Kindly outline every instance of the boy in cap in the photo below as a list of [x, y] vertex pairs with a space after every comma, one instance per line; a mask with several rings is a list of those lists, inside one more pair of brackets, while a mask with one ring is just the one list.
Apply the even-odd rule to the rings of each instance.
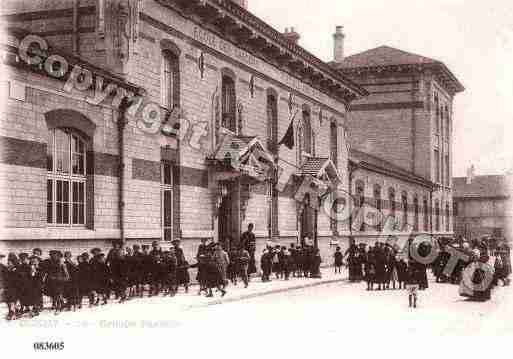
[[262, 280], [263, 282], [267, 282], [271, 280], [270, 276], [272, 269], [272, 254], [268, 252], [270, 251], [268, 249], [264, 249], [260, 261], [262, 273]]
[[144, 275], [143, 266], [144, 256], [142, 252], [141, 253], [141, 248], [138, 244], [134, 244], [132, 248], [133, 248], [132, 261], [134, 274], [135, 296], [140, 297], [142, 296], [144, 285]]
[[102, 303], [103, 305], [107, 304], [110, 293], [110, 271], [108, 266], [106, 263], [106, 259], [104, 253], [99, 252], [95, 250], [94, 256], [91, 261], [91, 273], [93, 278], [95, 291], [97, 295], [96, 302], [95, 300], [94, 305], [99, 305], [100, 297], [103, 301]]
[[343, 264], [343, 255], [341, 251], [341, 247], [339, 246], [337, 246], [334, 255], [334, 260], [335, 274], [341, 274], [341, 268]]
[[66, 283], [65, 291], [66, 307], [67, 311], [71, 310], [75, 311], [78, 306], [78, 296], [79, 298], [78, 289], [78, 270], [77, 265], [73, 262], [72, 255], [70, 251], [66, 251], [64, 254], [64, 265], [65, 265], [71, 279]]
[[6, 270], [4, 273], [5, 286], [3, 296], [4, 294], [4, 299], [7, 304], [8, 308], [7, 320], [15, 320], [17, 316], [16, 306], [19, 299], [20, 285], [20, 277], [18, 272], [19, 262], [18, 257], [13, 253], [9, 253], [7, 260]]
[[142, 247], [142, 265], [141, 272], [143, 279], [144, 277], [143, 287], [139, 295], [142, 297], [144, 296], [144, 286], [147, 285], [149, 286], [149, 293], [151, 292], [151, 288], [153, 284], [152, 272], [153, 266], [153, 259], [149, 252], [149, 246], [145, 244]]
[[19, 275], [19, 280], [20, 286], [19, 297], [21, 308], [22, 313], [31, 313], [32, 302], [31, 281], [31, 270], [29, 258], [28, 254], [24, 252], [18, 254], [20, 262], [17, 270]]
[[77, 277], [78, 293], [78, 297], [77, 304], [79, 309], [83, 308], [82, 307], [82, 302], [84, 297], [87, 297], [89, 301], [89, 305], [93, 305], [94, 301], [94, 296], [92, 291], [93, 287], [92, 283], [93, 279], [91, 273], [91, 267], [89, 261], [89, 253], [85, 252], [77, 257], [78, 266], [77, 264]]
[[172, 242], [177, 260], [177, 286], [183, 285], [187, 294], [190, 281], [189, 273], [188, 272], [189, 264], [185, 258], [183, 250], [180, 246], [180, 240], [172, 240]]

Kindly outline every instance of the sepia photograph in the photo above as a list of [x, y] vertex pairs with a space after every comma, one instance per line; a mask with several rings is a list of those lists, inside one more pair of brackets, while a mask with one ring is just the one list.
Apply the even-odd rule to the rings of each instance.
[[0, 354], [35, 358], [47, 353], [82, 358], [111, 356], [137, 358], [152, 356], [246, 358], [362, 358], [505, 357], [513, 334], [513, 316], [510, 249], [513, 237], [513, 144], [508, 139], [513, 133], [513, 3], [505, 0], [316, 0], [0, 0]]

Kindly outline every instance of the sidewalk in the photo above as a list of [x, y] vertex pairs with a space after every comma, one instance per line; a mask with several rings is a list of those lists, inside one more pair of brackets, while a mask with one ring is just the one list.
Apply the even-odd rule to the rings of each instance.
[[[322, 278], [295, 278], [291, 277], [289, 281], [273, 278], [272, 282], [262, 282], [260, 277], [253, 277], [248, 288], [244, 288], [242, 281], [238, 282], [237, 286], [230, 284], [226, 287], [227, 293], [224, 297], [214, 291], [214, 297], [208, 298], [203, 295], [198, 295], [198, 285], [192, 285], [189, 289], [189, 293], [185, 293], [182, 287], [175, 297], [152, 297], [136, 298], [121, 304], [114, 300], [110, 300], [108, 305], [89, 308], [84, 299], [84, 308], [75, 313], [100, 311], [105, 312], [123, 306], [137, 306], [137, 308], [148, 305], [150, 306], [154, 305], [165, 306], [173, 310], [181, 311], [239, 301], [253, 298], [268, 295], [333, 283], [340, 282], [347, 282], [347, 272], [344, 267], [341, 274], [334, 274], [333, 267], [321, 269], [322, 274]], [[7, 311], [6, 305], [3, 302], [0, 306], [0, 321], [3, 321]], [[41, 319], [44, 318], [54, 317], [51, 311], [45, 310], [37, 318]], [[64, 312], [57, 318], [64, 318], [72, 313]], [[28, 318], [24, 317], [20, 320], [27, 320]], [[49, 303], [45, 305], [48, 307]]]

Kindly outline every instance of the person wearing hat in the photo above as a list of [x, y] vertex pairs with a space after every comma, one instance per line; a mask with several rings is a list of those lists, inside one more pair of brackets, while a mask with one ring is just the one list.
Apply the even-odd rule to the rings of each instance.
[[64, 290], [66, 283], [70, 280], [70, 276], [64, 263], [62, 252], [55, 250], [50, 250], [50, 260], [48, 264], [47, 273], [48, 276], [47, 281], [47, 290], [49, 295], [52, 299], [52, 307], [55, 311], [55, 314], [59, 314], [64, 308], [65, 301], [64, 300]]
[[175, 296], [177, 289], [176, 285], [176, 281], [177, 259], [175, 253], [174, 248], [170, 248], [170, 250], [166, 252], [166, 255], [164, 261], [164, 266], [165, 280], [164, 285], [169, 296]]
[[18, 254], [18, 257], [20, 261], [18, 268], [18, 272], [20, 277], [20, 288], [19, 297], [21, 308], [22, 313], [30, 313], [32, 310], [32, 303], [31, 278], [31, 270], [29, 257], [28, 253], [23, 252]]
[[79, 295], [78, 272], [77, 264], [73, 263], [72, 254], [69, 250], [64, 253], [64, 265], [65, 265], [70, 277], [70, 279], [66, 284], [64, 295], [66, 300], [66, 310], [71, 310], [75, 311], [78, 306]]
[[79, 309], [83, 308], [82, 307], [82, 302], [84, 297], [88, 298], [90, 307], [94, 304], [93, 285], [93, 279], [91, 271], [91, 266], [89, 260], [89, 255], [86, 251], [77, 257], [77, 273], [78, 295], [78, 299], [77, 304]]
[[354, 283], [357, 279], [357, 259], [359, 251], [354, 239], [351, 238], [350, 240], [348, 249], [345, 251], [344, 256], [345, 258], [347, 255], [347, 262], [349, 270], [349, 280]]
[[221, 277], [223, 285], [223, 288], [225, 288], [228, 282], [227, 277], [227, 270], [230, 262], [229, 257], [225, 250], [223, 249], [222, 244], [218, 242], [215, 247], [214, 256], [214, 260]]
[[155, 256], [157, 254], [162, 255], [162, 249], [157, 241], [153, 241], [151, 245], [152, 249], [151, 250], [150, 255]]
[[132, 261], [134, 276], [135, 296], [139, 297], [143, 297], [144, 284], [145, 280], [144, 269], [144, 256], [141, 251], [141, 247], [137, 244], [133, 245]]
[[100, 305], [100, 298], [102, 301], [102, 305], [107, 304], [110, 295], [111, 285], [111, 280], [110, 271], [109, 267], [106, 262], [106, 258], [104, 253], [99, 252], [90, 260], [91, 275], [93, 279], [93, 286], [96, 297], [93, 305]]
[[141, 274], [144, 279], [142, 288], [140, 294], [142, 298], [144, 295], [144, 287], [147, 286], [151, 287], [153, 284], [153, 276], [152, 272], [153, 268], [153, 259], [149, 252], [149, 245], [144, 244], [142, 247], [142, 263]]
[[262, 282], [266, 282], [271, 281], [270, 276], [272, 269], [272, 256], [271, 252], [270, 254], [268, 249], [264, 249], [262, 255], [260, 259], [260, 263], [262, 272]]
[[253, 232], [254, 228], [254, 223], [249, 223], [247, 231], [243, 232], [241, 236], [241, 243], [244, 249], [247, 250], [250, 255], [250, 261], [248, 269], [248, 274], [250, 275], [256, 272], [256, 260], [255, 256], [256, 248], [256, 237]]
[[4, 285], [3, 298], [6, 303], [8, 307], [8, 313], [6, 317], [7, 320], [13, 320], [17, 319], [17, 314], [16, 307], [19, 300], [20, 284], [20, 277], [18, 272], [19, 262], [18, 257], [13, 253], [9, 253], [7, 260], [7, 265], [4, 272]]
[[177, 260], [177, 286], [183, 285], [187, 294], [189, 286], [190, 281], [189, 272], [188, 273], [189, 264], [185, 258], [183, 250], [180, 246], [180, 240], [176, 239], [172, 241], [172, 242]]

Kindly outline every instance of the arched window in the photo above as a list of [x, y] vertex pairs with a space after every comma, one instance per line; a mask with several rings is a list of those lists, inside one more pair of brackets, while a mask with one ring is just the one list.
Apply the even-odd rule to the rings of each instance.
[[424, 215], [423, 222], [424, 230], [425, 232], [429, 231], [429, 215], [428, 202], [426, 198], [424, 198], [423, 201], [423, 205]]
[[303, 152], [307, 153], [308, 154], [313, 154], [312, 149], [312, 140], [311, 117], [310, 110], [306, 105], [304, 108], [303, 106], [302, 119], [302, 145], [301, 147]]
[[336, 120], [335, 120], [330, 123], [330, 157], [336, 168], [337, 167], [338, 169], [338, 128]]
[[234, 133], [238, 132], [237, 131], [236, 104], [236, 95], [235, 82], [234, 77], [227, 74], [223, 74], [222, 79], [222, 111], [221, 126], [229, 130]]
[[375, 207], [378, 213], [378, 218], [376, 218], [377, 222], [376, 225], [376, 229], [378, 232], [382, 230], [382, 219], [383, 217], [381, 213], [382, 209], [382, 208], [381, 187], [379, 185], [375, 185], [373, 191], [373, 195], [375, 203]]
[[391, 218], [392, 216], [394, 221], [394, 225], [393, 229], [395, 229], [396, 217], [396, 207], [395, 196], [395, 192], [394, 188], [389, 188], [388, 193], [389, 210], [389, 215]]
[[161, 105], [171, 111], [175, 106], [179, 106], [180, 98], [180, 82], [179, 59], [178, 55], [174, 52], [166, 49], [162, 53], [161, 85]]
[[440, 204], [438, 200], [436, 200], [435, 203], [435, 230], [436, 232], [440, 232]]
[[161, 199], [162, 217], [161, 221], [164, 241], [171, 242], [173, 238], [173, 181], [174, 177], [173, 172], [173, 167], [172, 163], [165, 161], [161, 161]]
[[[278, 141], [278, 98], [277, 94], [274, 90], [270, 89], [267, 92], [267, 126], [268, 148], [273, 154], [277, 155], [278, 149], [277, 143]], [[278, 191], [274, 182], [270, 180], [269, 185], [269, 195], [270, 201], [268, 219], [268, 228], [270, 237], [279, 235], [278, 224], [279, 209], [278, 196]]]
[[419, 231], [419, 201], [417, 196], [416, 194], [413, 201], [414, 211], [414, 223], [413, 228], [414, 226], [414, 231], [417, 232]]
[[450, 231], [450, 208], [449, 203], [447, 203], [445, 209], [445, 214], [446, 218], [445, 221], [445, 231], [448, 232]]
[[277, 96], [274, 91], [268, 91], [267, 98], [267, 132], [269, 143], [269, 148], [272, 153], [276, 154], [278, 149], [277, 145], [278, 139], [278, 105]]
[[47, 223], [52, 225], [61, 226], [84, 226], [86, 223], [86, 142], [82, 136], [69, 129], [56, 128], [49, 130], [49, 134], [47, 150], [47, 168], [48, 172], [47, 183]]
[[364, 206], [364, 198], [365, 187], [364, 182], [360, 180], [356, 182], [355, 195], [356, 193], [355, 203], [357, 207], [357, 211], [356, 213], [359, 217], [359, 221], [361, 221], [360, 229], [359, 230], [363, 232], [365, 231], [365, 222], [363, 216], [363, 212], [359, 210]]
[[408, 220], [408, 201], [407, 194], [406, 192], [402, 192], [401, 196], [402, 210], [402, 230], [407, 230]]

